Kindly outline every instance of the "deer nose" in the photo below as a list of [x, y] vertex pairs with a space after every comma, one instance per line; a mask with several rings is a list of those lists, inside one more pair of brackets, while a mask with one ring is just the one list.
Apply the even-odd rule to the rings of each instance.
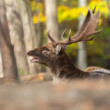
[[33, 55], [32, 54], [32, 51], [28, 51], [27, 54], [29, 56]]

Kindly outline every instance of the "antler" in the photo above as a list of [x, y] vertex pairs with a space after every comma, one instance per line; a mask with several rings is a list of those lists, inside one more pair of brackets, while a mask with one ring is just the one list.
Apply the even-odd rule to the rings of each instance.
[[61, 36], [62, 40], [63, 41], [56, 41], [50, 36], [50, 32], [48, 32], [48, 36], [51, 41], [52, 41], [54, 45], [62, 44], [63, 45], [67, 45], [78, 42], [83, 41], [89, 41], [94, 39], [94, 37], [90, 38], [87, 37], [98, 33], [102, 31], [104, 29], [102, 29], [98, 31], [95, 30], [97, 29], [99, 22], [98, 20], [99, 16], [99, 9], [98, 11], [95, 16], [94, 14], [96, 7], [95, 7], [92, 12], [90, 9], [91, 8], [88, 8], [88, 12], [84, 21], [81, 27], [75, 35], [71, 37], [70, 34], [71, 36], [71, 29], [69, 32], [69, 38], [68, 39], [64, 39], [64, 37], [63, 37], [65, 33], [66, 30], [65, 29]]

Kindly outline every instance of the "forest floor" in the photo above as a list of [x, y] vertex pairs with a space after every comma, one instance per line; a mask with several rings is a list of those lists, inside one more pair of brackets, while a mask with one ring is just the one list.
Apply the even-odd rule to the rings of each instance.
[[[33, 77], [29, 79], [29, 76], [23, 81], [26, 77], [22, 77], [21, 79], [21, 83], [15, 84], [17, 83], [11, 83], [0, 84], [0, 110], [110, 110], [110, 81], [108, 80], [75, 80], [71, 82], [66, 84], [61, 82], [57, 84], [53, 85], [51, 78], [51, 77], [46, 79], [47, 75], [46, 77], [42, 72], [39, 76], [34, 77], [34, 81], [33, 79], [32, 81]], [[46, 80], [44, 82], [44, 76]]]

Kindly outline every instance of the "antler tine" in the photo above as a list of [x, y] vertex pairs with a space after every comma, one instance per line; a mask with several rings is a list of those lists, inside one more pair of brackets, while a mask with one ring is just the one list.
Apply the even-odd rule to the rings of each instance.
[[50, 29], [47, 33], [48, 38], [54, 43], [57, 42], [51, 37], [50, 33]]
[[65, 29], [61, 35], [61, 38], [64, 39], [64, 35], [67, 29]]
[[95, 33], [90, 34], [90, 36], [98, 33], [104, 30], [102, 29], [98, 31], [93, 32]]
[[71, 41], [71, 28], [69, 31], [69, 35], [68, 42]]
[[96, 5], [92, 11], [94, 15], [96, 7]]
[[99, 17], [99, 10], [98, 10], [95, 16], [98, 20]]
[[71, 35], [71, 28], [69, 31], [69, 38]]

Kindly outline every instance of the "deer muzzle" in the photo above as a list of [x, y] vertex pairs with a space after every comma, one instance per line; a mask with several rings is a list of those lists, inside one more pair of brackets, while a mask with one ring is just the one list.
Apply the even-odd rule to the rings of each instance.
[[34, 63], [39, 61], [39, 59], [37, 55], [36, 56], [35, 51], [31, 50], [33, 51], [29, 51], [27, 54], [28, 56], [32, 56], [32, 58], [30, 60], [31, 63]]

